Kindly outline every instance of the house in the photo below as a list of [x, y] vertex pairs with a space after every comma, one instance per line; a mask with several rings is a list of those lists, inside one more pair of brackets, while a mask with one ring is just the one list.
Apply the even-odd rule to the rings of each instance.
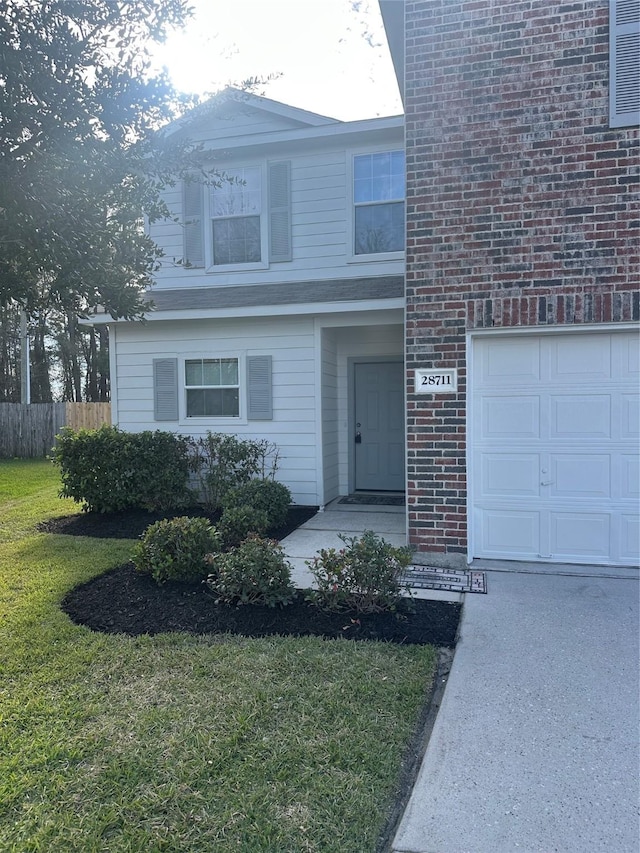
[[639, 367], [638, 163], [640, 8], [636, 0], [510, 0], [380, 0], [405, 107], [407, 178], [406, 316], [407, 480], [409, 541], [431, 561], [453, 566], [477, 558], [639, 566]]
[[638, 6], [635, 0], [454, 0], [380, 0], [406, 116], [345, 123], [228, 89], [206, 113], [189, 117], [184, 132], [206, 144], [214, 164], [231, 178], [215, 189], [189, 182], [168, 198], [178, 221], [159, 224], [151, 232], [167, 256], [152, 292], [155, 306], [148, 323], [110, 323], [113, 421], [126, 430], [165, 429], [187, 434], [220, 431], [271, 439], [282, 449], [279, 475], [299, 504], [321, 505], [354, 491], [406, 491], [408, 540], [422, 562], [459, 568], [478, 558], [637, 567], [640, 561], [639, 482], [640, 295], [637, 242]]
[[175, 219], [151, 225], [150, 234], [165, 252], [151, 295], [155, 305], [146, 322], [109, 322], [113, 421], [125, 430], [159, 429], [197, 436], [210, 431], [271, 440], [280, 448], [278, 478], [290, 488], [296, 504], [321, 506], [356, 489], [404, 491], [404, 133], [402, 116], [345, 123], [229, 88], [174, 129], [203, 144], [222, 179], [212, 186], [189, 180], [166, 196]]

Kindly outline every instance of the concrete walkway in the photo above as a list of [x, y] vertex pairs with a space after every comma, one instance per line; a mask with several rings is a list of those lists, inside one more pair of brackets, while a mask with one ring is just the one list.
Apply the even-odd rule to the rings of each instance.
[[[639, 853], [638, 809], [639, 731], [639, 578], [636, 570], [604, 571], [598, 568], [486, 562], [476, 566], [488, 572], [488, 595], [466, 595], [459, 641], [442, 702], [416, 784], [392, 845], [396, 853]], [[404, 544], [404, 510], [333, 506], [282, 541], [294, 567], [294, 581], [308, 587], [311, 577], [303, 563], [320, 547], [341, 546], [337, 531], [355, 535], [370, 528], [394, 544]]]

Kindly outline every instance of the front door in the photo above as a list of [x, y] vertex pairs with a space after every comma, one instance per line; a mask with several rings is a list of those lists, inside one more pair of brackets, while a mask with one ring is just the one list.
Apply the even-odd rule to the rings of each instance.
[[402, 362], [355, 363], [355, 489], [370, 491], [405, 491], [404, 397], [404, 370]]

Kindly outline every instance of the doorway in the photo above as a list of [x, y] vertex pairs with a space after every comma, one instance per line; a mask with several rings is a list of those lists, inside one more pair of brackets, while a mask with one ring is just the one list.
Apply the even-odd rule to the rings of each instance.
[[404, 367], [401, 361], [354, 362], [354, 485], [356, 491], [405, 491], [405, 429], [404, 406]]

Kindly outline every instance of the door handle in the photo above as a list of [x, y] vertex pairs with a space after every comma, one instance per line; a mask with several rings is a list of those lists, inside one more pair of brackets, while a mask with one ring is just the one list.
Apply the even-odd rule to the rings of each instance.
[[358, 430], [355, 435], [355, 443], [358, 444], [362, 443], [362, 437], [360, 432]]
[[546, 486], [550, 485], [554, 483], [554, 481], [541, 481], [539, 485]]

